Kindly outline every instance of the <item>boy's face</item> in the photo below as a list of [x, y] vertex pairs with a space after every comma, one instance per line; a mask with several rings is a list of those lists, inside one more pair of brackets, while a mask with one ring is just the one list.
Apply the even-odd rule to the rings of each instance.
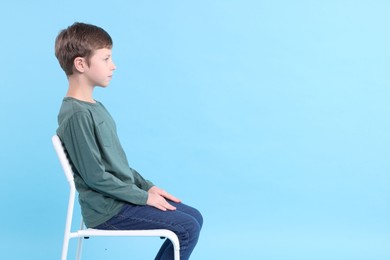
[[86, 70], [84, 74], [90, 82], [91, 85], [96, 86], [106, 87], [109, 83], [112, 78], [113, 72], [116, 68], [113, 62], [112, 57], [112, 49], [103, 48], [95, 51], [91, 57], [89, 62], [89, 66]]

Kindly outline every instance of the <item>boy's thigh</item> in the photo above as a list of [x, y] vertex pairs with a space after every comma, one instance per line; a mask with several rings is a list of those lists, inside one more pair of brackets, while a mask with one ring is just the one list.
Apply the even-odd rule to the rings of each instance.
[[[122, 230], [137, 230], [160, 229], [168, 229], [173, 231], [178, 228], [188, 225], [192, 225], [192, 222], [199, 222], [194, 218], [195, 217], [185, 212], [194, 212], [194, 210], [190, 210], [185, 206], [181, 206], [180, 209], [172, 211], [162, 211], [156, 208], [146, 205], [145, 206], [141, 205], [125, 204], [121, 211], [114, 217], [97, 227], [99, 229]], [[201, 226], [201, 223], [195, 223], [197, 224]]]

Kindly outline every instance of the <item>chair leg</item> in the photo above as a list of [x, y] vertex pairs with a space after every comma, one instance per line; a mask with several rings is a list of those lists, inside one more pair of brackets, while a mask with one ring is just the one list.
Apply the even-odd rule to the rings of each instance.
[[67, 260], [67, 256], [69, 244], [69, 237], [65, 237], [63, 243], [62, 251], [61, 260]]
[[174, 249], [174, 258], [175, 260], [179, 260], [180, 258], [180, 250]]
[[[76, 260], [80, 260], [81, 258], [83, 243], [83, 241], [84, 237], [79, 237], [78, 239], [78, 243], [76, 255]], [[83, 220], [81, 220], [80, 229], [81, 230], [85, 229], [84, 228], [84, 224]]]
[[78, 239], [78, 243], [76, 255], [76, 260], [80, 260], [81, 258], [82, 251], [83, 241], [83, 237], [79, 237]]
[[178, 239], [175, 239], [175, 241], [172, 240], [174, 252], [174, 260], [180, 260], [180, 245]]

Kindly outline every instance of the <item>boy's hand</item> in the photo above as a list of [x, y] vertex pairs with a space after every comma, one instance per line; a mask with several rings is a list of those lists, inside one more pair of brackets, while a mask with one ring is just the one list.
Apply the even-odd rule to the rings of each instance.
[[148, 196], [147, 205], [155, 207], [163, 211], [170, 210], [176, 210], [176, 207], [175, 207], [168, 203], [166, 199], [170, 200], [177, 203], [181, 202], [180, 200], [167, 192], [157, 187], [158, 186], [154, 186], [148, 190]]

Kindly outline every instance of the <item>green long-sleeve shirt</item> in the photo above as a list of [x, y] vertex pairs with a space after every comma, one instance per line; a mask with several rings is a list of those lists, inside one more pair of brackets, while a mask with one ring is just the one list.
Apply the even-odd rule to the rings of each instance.
[[85, 223], [87, 227], [94, 227], [108, 220], [119, 212], [124, 203], [129, 203], [141, 205], [145, 205], [148, 197], [147, 192], [153, 185], [150, 181], [145, 180], [140, 174], [129, 166], [126, 156], [120, 143], [117, 135], [115, 122], [103, 105], [99, 102], [94, 103], [84, 102], [67, 96], [63, 101], [58, 117], [59, 126], [57, 132], [66, 149], [73, 167], [76, 188], [79, 194], [79, 201]]

